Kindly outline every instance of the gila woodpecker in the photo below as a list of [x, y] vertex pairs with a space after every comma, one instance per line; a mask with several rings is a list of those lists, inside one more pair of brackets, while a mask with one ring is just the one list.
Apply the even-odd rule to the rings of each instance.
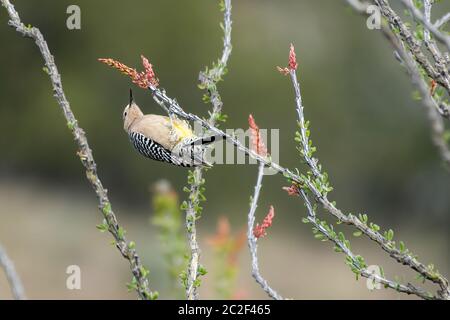
[[146, 114], [145, 116], [139, 107], [130, 96], [130, 102], [125, 108], [123, 113], [124, 129], [128, 133], [130, 140], [137, 151], [144, 156], [154, 160], [165, 162], [179, 166], [188, 167], [204, 166], [208, 167], [212, 165], [204, 160], [205, 147], [216, 140], [217, 136], [211, 136], [203, 138], [195, 135], [188, 123], [173, 116], [169, 117], [153, 114]]

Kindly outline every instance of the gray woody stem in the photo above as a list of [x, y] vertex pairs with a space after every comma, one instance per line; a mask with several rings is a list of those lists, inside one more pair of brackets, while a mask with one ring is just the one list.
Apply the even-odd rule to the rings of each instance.
[[[374, 275], [365, 268], [361, 266], [361, 263], [356, 259], [354, 254], [350, 250], [335, 234], [331, 234], [317, 219], [314, 210], [304, 189], [300, 189], [300, 194], [302, 197], [308, 210], [308, 220], [328, 239], [332, 241], [351, 259], [352, 265], [363, 277], [372, 279], [388, 287], [407, 294], [414, 294], [424, 299], [429, 299], [434, 297], [422, 289], [411, 284], [405, 285], [398, 284], [381, 276]], [[310, 168], [313, 174], [316, 178], [321, 179], [322, 175], [320, 168], [318, 165], [318, 160], [310, 156], [310, 143], [306, 129], [303, 104], [300, 87], [295, 70], [290, 70], [290, 77], [294, 88], [296, 109], [299, 123], [301, 138], [302, 153], [304, 161]], [[437, 114], [435, 109], [431, 108], [431, 111]], [[443, 120], [438, 116], [440, 121]], [[371, 237], [366, 232], [365, 234]], [[387, 241], [387, 239], [382, 240]]]
[[294, 88], [296, 109], [299, 124], [300, 128], [301, 138], [303, 149], [303, 155], [304, 159], [314, 174], [317, 178], [323, 177], [317, 164], [318, 160], [311, 157], [310, 155], [311, 151], [309, 141], [309, 139], [307, 135], [304, 114], [304, 110], [300, 88], [299, 81], [298, 83], [296, 71], [291, 69], [289, 74]]
[[7, 279], [11, 289], [14, 299], [18, 300], [22, 300], [26, 299], [22, 283], [12, 261], [8, 256], [4, 248], [0, 244], [0, 268], [4, 270]]
[[[431, 23], [429, 19], [426, 19], [424, 15], [414, 6], [410, 0], [401, 0], [404, 6], [410, 10], [413, 14], [424, 26], [428, 30], [432, 33], [437, 40], [446, 46], [446, 47], [450, 52], [450, 36], [447, 35], [441, 32], [436, 26]], [[388, 5], [386, 0], [376, 0], [379, 6], [384, 5], [382, 6]]]
[[[391, 33], [387, 27], [382, 26], [381, 30], [386, 39], [390, 42], [398, 54], [407, 48], [410, 54], [419, 65], [427, 71], [427, 75], [443, 86], [448, 90], [449, 78], [444, 57], [435, 44], [430, 38], [430, 34], [426, 27], [424, 33], [426, 46], [432, 54], [437, 69], [441, 70], [441, 72], [437, 72], [428, 59], [422, 52], [419, 43], [415, 40], [410, 32], [400, 18], [385, 2], [383, 8], [387, 19], [390, 21]], [[419, 73], [419, 78], [414, 80], [413, 83], [418, 89], [422, 97], [422, 103], [426, 109], [432, 134], [432, 141], [439, 150], [441, 158], [446, 164], [450, 166], [450, 151], [444, 135], [445, 129], [443, 121], [436, 116], [437, 114], [444, 118], [448, 119], [450, 115], [449, 107], [442, 101], [438, 103], [431, 94], [427, 83], [422, 79]], [[354, 10], [363, 15], [367, 16], [367, 3], [359, 2], [359, 0], [346, 0]], [[417, 73], [418, 69], [414, 62], [408, 63], [403, 58], [402, 62], [410, 75]], [[432, 9], [429, 3], [425, 3], [425, 12]], [[395, 34], [394, 27], [400, 29], [400, 35]], [[427, 107], [431, 106], [438, 112], [433, 112]]]
[[[407, 44], [409, 51], [413, 54], [414, 58], [421, 66], [429, 77], [434, 80], [446, 90], [450, 95], [450, 76], [446, 64], [446, 60], [435, 51], [436, 46], [426, 46], [431, 52], [436, 63], [430, 62], [428, 57], [422, 50], [421, 44], [400, 17], [390, 6], [387, 0], [375, 0], [375, 2], [381, 10], [381, 14], [386, 18], [392, 31], [399, 34], [403, 42]], [[431, 24], [427, 22], [421, 13], [407, 1], [404, 1], [405, 6], [412, 12], [415, 18], [422, 22], [425, 21], [424, 28], [428, 29], [438, 40], [443, 38], [447, 39], [449, 37], [441, 35], [438, 39], [437, 34], [441, 33], [436, 33], [435, 28], [428, 28]], [[445, 118], [450, 119], [450, 113], [449, 106], [443, 103], [441, 103], [439, 107], [440, 114]], [[428, 40], [426, 44], [431, 43]]]
[[375, 273], [370, 272], [367, 268], [361, 266], [361, 264], [358, 260], [355, 255], [337, 236], [334, 232], [331, 232], [325, 228], [323, 224], [317, 218], [311, 203], [305, 191], [300, 189], [300, 193], [305, 203], [305, 205], [308, 211], [308, 215], [307, 220], [322, 234], [329, 240], [333, 242], [350, 260], [353, 268], [357, 269], [360, 275], [368, 279], [372, 279], [376, 283], [378, 283], [402, 293], [413, 294], [424, 299], [432, 299], [433, 297], [428, 293], [422, 289], [415, 286], [409, 283], [406, 285], [395, 282]]
[[[186, 211], [186, 226], [188, 233], [188, 242], [191, 253], [187, 274], [187, 282], [186, 295], [188, 300], [194, 300], [198, 299], [198, 295], [196, 281], [198, 274], [200, 250], [197, 240], [196, 221], [198, 218], [196, 215], [195, 208], [200, 202], [199, 196], [201, 186], [204, 182], [203, 175], [203, 168], [198, 167], [194, 169], [194, 182], [189, 186], [190, 191], [187, 210]], [[224, 0], [224, 32], [222, 56], [220, 57], [218, 65], [208, 72], [200, 72], [199, 77], [200, 84], [208, 90], [209, 99], [212, 105], [212, 109], [208, 122], [211, 126], [215, 126], [218, 118], [221, 113], [223, 104], [217, 88], [217, 82], [221, 79], [225, 72], [229, 57], [232, 49], [231, 40], [231, 28], [232, 23], [231, 16], [231, 0]]]
[[255, 213], [258, 205], [258, 201], [260, 192], [262, 186], [262, 182], [264, 174], [264, 163], [259, 162], [257, 181], [254, 189], [254, 193], [251, 200], [251, 204], [250, 209], [248, 215], [248, 228], [247, 232], [248, 244], [250, 251], [251, 255], [252, 275], [256, 281], [268, 295], [272, 298], [276, 300], [283, 300], [283, 297], [270, 287], [267, 281], [262, 276], [259, 270], [258, 258], [257, 253], [257, 239], [254, 234]]
[[[349, 215], [345, 215], [333, 206], [332, 208], [323, 202], [326, 198], [325, 196], [323, 201], [319, 197], [318, 201], [323, 203], [324, 208], [341, 221], [346, 224], [352, 225], [381, 246], [382, 249], [398, 262], [408, 266], [422, 275], [429, 280], [439, 284], [441, 289], [440, 293], [444, 299], [449, 297], [449, 288], [447, 279], [438, 274], [436, 274], [409, 254], [400, 252], [396, 247], [391, 245], [391, 242], [378, 232], [373, 230], [356, 217], [350, 214]], [[313, 174], [320, 179], [322, 175], [317, 165], [317, 160], [309, 156], [309, 143], [305, 130], [303, 108], [300, 89], [295, 70], [290, 71], [291, 80], [293, 84], [295, 93], [296, 108], [299, 118], [300, 126], [302, 133], [302, 142], [304, 158], [307, 164], [312, 170]], [[437, 113], [434, 108], [429, 109], [430, 116]], [[443, 121], [439, 117], [438, 121]], [[313, 195], [317, 198], [317, 194]]]
[[441, 27], [449, 21], [450, 21], [450, 12], [447, 13], [441, 18], [436, 21], [434, 25], [435, 25], [435, 27], [439, 29]]
[[118, 224], [117, 219], [111, 208], [111, 204], [107, 195], [107, 191], [103, 186], [97, 174], [97, 168], [94, 158], [84, 131], [78, 124], [63, 90], [61, 78], [53, 57], [43, 36], [39, 29], [35, 27], [27, 27], [22, 23], [18, 14], [14, 7], [9, 0], [0, 0], [2, 4], [6, 9], [10, 19], [8, 23], [11, 26], [24, 36], [33, 39], [38, 47], [43, 58], [53, 87], [54, 96], [62, 111], [68, 126], [79, 149], [77, 153], [82, 163], [86, 170], [86, 175], [97, 196], [99, 203], [99, 208], [103, 214], [105, 221], [108, 226], [108, 230], [114, 238], [116, 245], [123, 257], [129, 261], [131, 270], [133, 275], [136, 280], [136, 288], [139, 298], [143, 299], [156, 298], [155, 294], [150, 291], [148, 281], [145, 275], [146, 271], [141, 262], [141, 260], [133, 246], [128, 243], [123, 234], [123, 230]]

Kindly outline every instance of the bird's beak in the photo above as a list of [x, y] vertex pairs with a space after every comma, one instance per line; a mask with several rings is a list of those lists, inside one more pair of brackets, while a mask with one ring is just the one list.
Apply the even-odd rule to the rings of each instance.
[[129, 104], [131, 107], [131, 103], [132, 104], [134, 100], [133, 99], [133, 93], [131, 87], [130, 89]]

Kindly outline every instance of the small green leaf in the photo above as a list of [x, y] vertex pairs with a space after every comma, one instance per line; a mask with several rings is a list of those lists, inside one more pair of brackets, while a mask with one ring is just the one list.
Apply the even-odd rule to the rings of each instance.
[[123, 239], [124, 238], [124, 234], [127, 232], [121, 227], [119, 227], [118, 230], [118, 235], [119, 239]]
[[151, 300], [155, 300], [158, 299], [159, 295], [160, 294], [156, 291], [153, 292], [152, 291], [149, 295], [149, 299]]
[[387, 232], [386, 237], [388, 241], [392, 241], [394, 236], [394, 231], [391, 229], [390, 228]]
[[105, 216], [110, 214], [111, 212], [111, 205], [108, 201], [106, 204], [105, 203], [102, 209], [102, 211]]
[[183, 201], [181, 205], [180, 204], [180, 209], [182, 210], [186, 210], [188, 209], [188, 205], [187, 201]]
[[320, 240], [324, 238], [324, 235], [320, 233], [318, 233], [314, 235], [315, 238]]
[[104, 223], [96, 225], [96, 227], [100, 232], [104, 232], [108, 230], [108, 225]]
[[199, 275], [203, 276], [207, 274], [207, 271], [205, 267], [200, 265], [198, 268], [198, 271]]
[[405, 245], [403, 241], [400, 241], [399, 244], [399, 248], [401, 253], [404, 253], [406, 249]]

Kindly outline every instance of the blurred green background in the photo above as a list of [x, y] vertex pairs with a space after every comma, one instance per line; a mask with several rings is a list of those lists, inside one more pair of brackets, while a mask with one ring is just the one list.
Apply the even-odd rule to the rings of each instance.
[[[421, 104], [411, 98], [413, 89], [408, 78], [393, 56], [392, 49], [379, 32], [366, 29], [364, 18], [353, 13], [341, 0], [233, 1], [233, 50], [225, 79], [219, 86], [228, 120], [224, 128], [247, 128], [247, 116], [252, 112], [261, 128], [280, 128], [280, 163], [288, 167], [302, 167], [292, 138], [296, 128], [292, 86], [289, 79], [280, 75], [274, 67], [286, 65], [289, 43], [295, 43], [306, 115], [311, 120], [312, 140], [318, 148], [317, 154], [335, 189], [329, 196], [344, 212], [365, 213], [383, 228], [390, 228], [426, 263], [433, 262], [443, 274], [449, 275], [450, 174], [443, 166], [431, 142], [427, 120]], [[180, 1], [41, 1], [14, 1], [23, 22], [40, 28], [57, 62], [66, 95], [81, 126], [86, 132], [99, 168], [99, 175], [107, 188], [116, 213], [150, 269], [151, 287], [161, 292], [161, 298], [170, 298], [160, 245], [151, 224], [150, 185], [164, 177], [181, 193], [186, 182], [187, 170], [144, 159], [133, 150], [122, 127], [122, 111], [128, 100], [129, 80], [96, 60], [100, 57], [113, 57], [131, 66], [140, 67], [140, 54], [147, 56], [153, 64], [162, 86], [189, 111], [206, 117], [209, 106], [201, 102], [202, 93], [197, 87], [198, 72], [218, 58], [222, 45], [219, 23], [223, 18], [215, 0]], [[8, 251], [22, 277], [27, 294], [32, 298], [76, 299], [81, 298], [136, 298], [124, 288], [131, 275], [126, 262], [109, 242], [111, 236], [97, 232], [95, 225], [101, 222], [95, 196], [86, 180], [70, 133], [54, 98], [42, 59], [33, 41], [23, 38], [7, 25], [6, 11], [0, 8], [1, 61], [0, 92], [0, 241]], [[273, 286], [286, 296], [294, 298], [408, 298], [391, 291], [368, 292], [364, 280], [355, 281], [341, 254], [334, 253], [330, 244], [314, 240], [309, 226], [301, 223], [305, 210], [300, 200], [287, 196], [281, 188], [287, 184], [280, 175], [265, 178], [258, 215], [261, 220], [270, 204], [275, 205], [276, 219], [268, 237], [260, 241], [261, 270]], [[204, 240], [213, 233], [219, 216], [226, 215], [235, 231], [245, 228], [248, 203], [256, 177], [256, 165], [220, 165], [207, 172], [207, 198], [202, 219], [198, 222], [203, 262], [213, 275], [214, 257]], [[396, 265], [375, 246], [364, 239], [353, 239], [353, 249], [364, 256], [369, 264], [382, 264], [388, 276], [409, 279], [411, 273]], [[245, 246], [239, 261], [239, 285], [247, 298], [265, 298], [251, 278], [248, 252]], [[83, 290], [70, 291], [65, 288], [65, 268], [71, 264], [81, 265]], [[68, 30], [66, 9], [72, 3], [81, 7], [81, 30]], [[136, 101], [148, 113], [162, 113], [147, 92], [135, 88]], [[201, 290], [202, 298], [215, 298], [213, 278], [207, 275]], [[6, 280], [0, 274], [0, 298], [10, 298]], [[434, 6], [436, 18], [449, 7], [448, 3]]]

